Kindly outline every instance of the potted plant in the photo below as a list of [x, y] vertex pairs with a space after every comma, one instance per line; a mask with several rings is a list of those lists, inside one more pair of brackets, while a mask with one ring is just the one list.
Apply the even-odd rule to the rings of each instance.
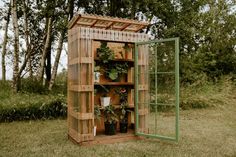
[[127, 89], [125, 88], [119, 88], [114, 91], [119, 95], [120, 103], [121, 103], [120, 108], [119, 116], [120, 122], [120, 132], [123, 133], [127, 133], [128, 125], [128, 116], [127, 112], [130, 112], [130, 110], [128, 110], [128, 102], [127, 100], [128, 96]]
[[100, 70], [100, 66], [95, 66], [94, 69], [94, 81], [95, 83], [99, 83], [100, 81], [100, 74], [101, 76]]
[[120, 81], [119, 79], [119, 77], [120, 79], [123, 74], [127, 74], [128, 70], [128, 63], [124, 62], [126, 63], [117, 63], [112, 66], [111, 65], [109, 69], [108, 67], [107, 74], [108, 72], [108, 77], [113, 81], [118, 81], [116, 82]]
[[101, 42], [101, 44], [100, 48], [97, 49], [97, 57], [104, 63], [108, 63], [109, 61], [114, 59], [115, 57], [114, 51], [110, 49], [107, 45], [107, 42]]
[[120, 123], [120, 132], [123, 133], [127, 133], [128, 129], [128, 116], [127, 112], [131, 112], [127, 109], [128, 105], [127, 102], [123, 102], [120, 106], [120, 112], [119, 117], [120, 121], [119, 125]]
[[116, 88], [115, 91], [115, 93], [119, 95], [120, 102], [122, 105], [123, 102], [127, 102], [128, 93], [126, 88], [122, 87], [118, 88]]
[[97, 125], [100, 121], [101, 114], [100, 107], [99, 105], [95, 105], [94, 108], [94, 124], [95, 122], [94, 129], [94, 136], [96, 136], [96, 131]]
[[100, 98], [101, 106], [104, 107], [105, 107], [110, 105], [110, 97], [108, 96], [109, 90], [105, 87], [106, 86], [100, 85], [103, 89], [104, 91], [101, 97]]
[[114, 110], [114, 106], [110, 105], [108, 107], [107, 105], [104, 109], [104, 117], [105, 133], [107, 135], [115, 135], [116, 133], [116, 127], [118, 119], [117, 120], [117, 115], [116, 115]]

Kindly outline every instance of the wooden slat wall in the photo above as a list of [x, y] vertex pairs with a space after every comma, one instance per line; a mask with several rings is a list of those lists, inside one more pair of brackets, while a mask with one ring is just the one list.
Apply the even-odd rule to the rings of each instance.
[[148, 74], [148, 58], [149, 54], [148, 53], [148, 49], [147, 45], [142, 45], [138, 46], [138, 53], [139, 51], [138, 58], [138, 67], [139, 71], [138, 86], [139, 98], [138, 103], [139, 111], [139, 126], [138, 131], [143, 133], [147, 133], [148, 128], [147, 127], [147, 115], [149, 112], [149, 96], [148, 98], [149, 91], [148, 93], [149, 87], [149, 82], [147, 72]]
[[[68, 51], [69, 49], [68, 58], [68, 135], [72, 138], [77, 142], [89, 141], [94, 139], [93, 133], [94, 119], [94, 86], [93, 82], [94, 60], [94, 48], [92, 44], [92, 40], [101, 40], [119, 42], [128, 42], [132, 43], [141, 41], [145, 41], [148, 39], [148, 35], [138, 33], [122, 32], [111, 30], [102, 30], [98, 29], [86, 28], [79, 27], [75, 25], [73, 28], [68, 31]], [[129, 81], [133, 81], [132, 78], [128, 78]], [[140, 113], [147, 113], [144, 111], [140, 111]], [[132, 97], [129, 95], [129, 99]], [[141, 63], [145, 65], [147, 64]], [[131, 73], [131, 71], [128, 72]]]
[[[69, 32], [69, 44], [68, 67], [69, 65], [68, 72], [68, 120], [69, 134], [71, 138], [78, 142], [93, 140], [94, 139], [93, 132], [94, 121], [93, 106], [93, 63], [92, 40], [90, 37], [90, 32], [87, 30], [89, 29], [79, 30], [76, 28], [72, 28]], [[81, 36], [86, 37], [81, 39]]]

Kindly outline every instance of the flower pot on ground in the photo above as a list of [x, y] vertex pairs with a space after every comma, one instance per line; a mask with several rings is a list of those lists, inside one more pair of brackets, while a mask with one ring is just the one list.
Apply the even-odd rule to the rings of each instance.
[[108, 122], [104, 122], [105, 126], [105, 135], [115, 135], [116, 133], [116, 129], [117, 123], [118, 122], [114, 121], [110, 123]]
[[115, 135], [116, 133], [116, 127], [118, 119], [117, 118], [117, 114], [116, 116], [114, 109], [115, 111], [114, 106], [110, 105], [104, 108], [104, 118], [105, 134], [108, 135]]
[[119, 125], [120, 123], [120, 133], [127, 133], [128, 131], [128, 122], [126, 121], [120, 121]]
[[128, 129], [128, 114], [126, 114], [130, 111], [127, 109], [128, 105], [127, 102], [123, 102], [120, 107], [120, 112], [119, 116], [120, 120], [120, 132], [123, 133], [127, 133]]

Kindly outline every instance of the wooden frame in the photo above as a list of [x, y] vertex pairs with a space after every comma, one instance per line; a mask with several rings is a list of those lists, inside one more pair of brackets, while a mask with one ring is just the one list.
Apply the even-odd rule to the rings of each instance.
[[142, 22], [134, 20], [128, 19], [124, 19], [111, 17], [105, 16], [107, 17], [97, 15], [83, 14], [79, 14], [75, 16], [74, 16], [68, 25], [69, 29], [70, 29], [76, 26], [81, 27], [97, 28], [102, 29], [108, 30], [108, 29], [112, 30], [125, 31], [133, 32], [137, 32], [145, 27], [149, 25], [149, 23], [147, 22]]

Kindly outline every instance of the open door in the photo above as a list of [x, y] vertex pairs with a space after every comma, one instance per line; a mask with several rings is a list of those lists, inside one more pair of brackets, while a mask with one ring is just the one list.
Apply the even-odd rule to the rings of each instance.
[[179, 136], [179, 38], [169, 38], [171, 39], [156, 40], [144, 42], [139, 42], [135, 43], [135, 115], [135, 129], [136, 135], [163, 139], [170, 140], [178, 142]]

